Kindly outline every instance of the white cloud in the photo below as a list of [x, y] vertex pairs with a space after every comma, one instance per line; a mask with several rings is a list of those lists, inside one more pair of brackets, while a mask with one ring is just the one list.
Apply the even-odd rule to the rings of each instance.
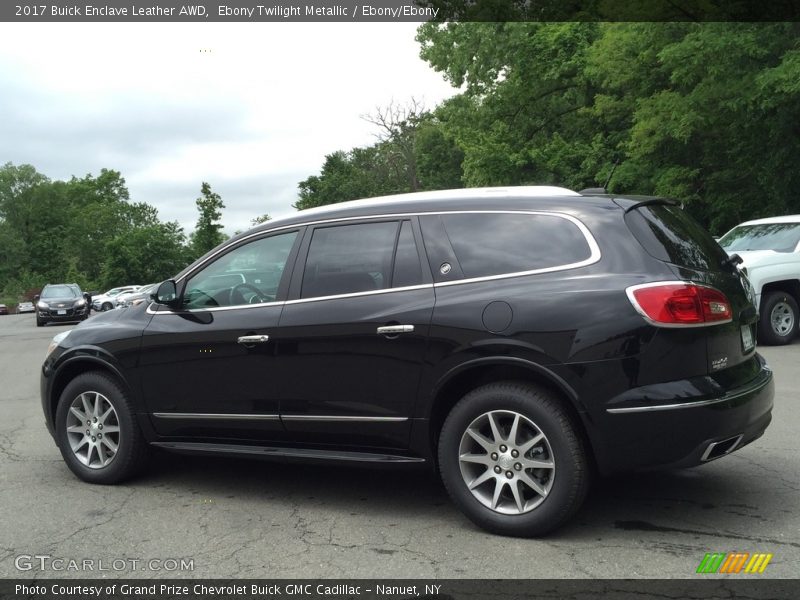
[[102, 167], [119, 170], [127, 180], [132, 200], [155, 204], [164, 220], [177, 220], [190, 231], [197, 216], [194, 204], [202, 181], [208, 181], [226, 203], [223, 219], [227, 231], [248, 228], [250, 219], [267, 211], [276, 216], [291, 213], [298, 181], [318, 172], [326, 153], [374, 142], [375, 128], [359, 117], [393, 101], [402, 103], [415, 96], [431, 108], [454, 91], [419, 58], [415, 24], [366, 23], [101, 24], [3, 23], [0, 32], [0, 162], [29, 163], [53, 179], [98, 172]]

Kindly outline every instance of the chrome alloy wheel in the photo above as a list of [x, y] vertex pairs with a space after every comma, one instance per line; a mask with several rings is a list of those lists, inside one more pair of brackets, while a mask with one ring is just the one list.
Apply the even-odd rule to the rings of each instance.
[[524, 514], [536, 508], [546, 497], [552, 487], [555, 475], [555, 461], [549, 441], [539, 427], [524, 415], [513, 411], [497, 410], [482, 414], [471, 422], [462, 436], [459, 448], [459, 464], [463, 481], [472, 494], [481, 504], [499, 513], [511, 515]]
[[66, 421], [67, 440], [74, 455], [83, 465], [93, 469], [98, 469], [108, 466], [116, 456], [120, 441], [120, 430], [117, 412], [106, 396], [96, 391], [88, 391], [82, 393], [75, 398], [70, 406]]
[[791, 333], [794, 327], [795, 317], [792, 308], [785, 302], [777, 302], [770, 313], [770, 320], [774, 332], [778, 335], [783, 337]]

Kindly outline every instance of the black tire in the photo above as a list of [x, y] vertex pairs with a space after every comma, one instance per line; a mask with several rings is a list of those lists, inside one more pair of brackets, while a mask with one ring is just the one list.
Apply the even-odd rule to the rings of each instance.
[[112, 304], [108, 302], [104, 302], [101, 307], [101, 311], [108, 311], [114, 308]]
[[37, 312], [36, 321], [36, 325], [37, 327], [41, 327], [45, 324], [43, 320], [39, 318], [38, 313]]
[[[525, 537], [540, 536], [557, 528], [572, 516], [582, 504], [589, 486], [589, 467], [586, 450], [576, 427], [556, 396], [542, 388], [523, 382], [501, 382], [483, 386], [470, 392], [457, 403], [446, 418], [439, 437], [438, 458], [441, 477], [452, 500], [467, 517], [479, 526], [496, 534]], [[483, 444], [477, 443], [478, 454], [464, 449], [475, 439], [467, 434], [467, 428], [477, 431], [483, 419], [489, 428], [488, 414], [492, 414], [502, 439], [506, 436], [503, 454], [492, 454]], [[513, 450], [509, 435], [516, 414], [520, 416], [519, 422], [530, 431], [529, 444], [537, 437], [536, 431], [544, 435], [544, 440], [527, 449], [522, 437], [525, 432], [520, 424], [515, 442], [523, 452], [520, 459], [511, 458]], [[539, 458], [555, 466], [550, 470], [524, 467], [515, 460], [522, 460], [526, 466]], [[462, 452], [485, 459], [486, 463], [475, 465], [461, 460]], [[538, 494], [521, 479], [526, 475], [545, 491], [545, 495]], [[496, 509], [483, 503], [494, 501], [498, 484], [502, 493]], [[471, 484], [488, 475], [490, 479], [470, 490], [467, 480], [474, 476]], [[512, 482], [522, 500], [522, 511], [511, 487]], [[501, 469], [499, 476], [489, 475], [497, 468]], [[498, 456], [499, 462], [491, 457]]]
[[[90, 483], [105, 484], [113, 484], [132, 477], [146, 462], [148, 446], [135, 419], [135, 411], [129, 398], [118, 381], [105, 373], [93, 371], [79, 375], [66, 386], [59, 399], [55, 420], [56, 440], [62, 455], [70, 470], [81, 479]], [[100, 455], [98, 449], [89, 454], [89, 458], [95, 457], [95, 466], [91, 467], [83, 463], [72, 449], [72, 444], [84, 435], [78, 432], [67, 433], [68, 417], [73, 425], [78, 419], [70, 410], [73, 402], [81, 402], [82, 393], [92, 407], [96, 392], [100, 394], [102, 406], [106, 407], [110, 405], [115, 410], [114, 417], [106, 426], [106, 444], [111, 436], [112, 444], [116, 442], [117, 450], [105, 466], [98, 465]], [[103, 446], [103, 453], [107, 456], [111, 448], [98, 442], [97, 446]], [[102, 431], [95, 432], [90, 425], [81, 422], [81, 429], [85, 424], [89, 432], [102, 434]], [[113, 433], [107, 432], [115, 427], [119, 428], [115, 438]]]
[[758, 328], [758, 341], [766, 345], [782, 345], [789, 344], [797, 334], [798, 328], [798, 318], [800, 314], [796, 300], [789, 294], [779, 291], [766, 293], [762, 298]]

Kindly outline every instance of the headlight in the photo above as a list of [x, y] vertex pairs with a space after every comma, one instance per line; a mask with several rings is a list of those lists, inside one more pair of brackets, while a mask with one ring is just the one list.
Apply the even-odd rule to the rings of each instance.
[[74, 304], [75, 308], [80, 308], [86, 305], [86, 301], [82, 299], [83, 300], [79, 300]]
[[55, 336], [52, 340], [47, 350], [45, 358], [47, 358], [59, 344], [62, 341], [70, 334], [72, 330], [68, 330], [60, 333]]
[[49, 309], [49, 305], [45, 302], [41, 301], [38, 304], [38, 308], [40, 309], [47, 310]]

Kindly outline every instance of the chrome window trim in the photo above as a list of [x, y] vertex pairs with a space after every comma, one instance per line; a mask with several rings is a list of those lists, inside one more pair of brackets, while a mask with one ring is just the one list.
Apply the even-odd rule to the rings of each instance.
[[154, 417], [162, 419], [177, 419], [200, 420], [280, 420], [279, 414], [250, 414], [216, 413], [198, 413], [160, 412], [158, 413], [152, 413]]
[[424, 284], [394, 288], [389, 288], [378, 290], [373, 290], [362, 292], [358, 292], [334, 295], [305, 298], [284, 301], [284, 304], [288, 305], [328, 300], [352, 298], [364, 296], [369, 296], [397, 292], [420, 290], [433, 288], [434, 284]]
[[[563, 271], [590, 265], [599, 261], [602, 255], [596, 240], [587, 227], [576, 217], [558, 211], [508, 210], [453, 210], [414, 212], [343, 217], [282, 226], [266, 231], [260, 231], [237, 240], [236, 245], [253, 238], [289, 229], [352, 221], [398, 219], [431, 215], [470, 214], [509, 214], [555, 216], [571, 222], [581, 231], [590, 249], [590, 256], [583, 261], [539, 269], [462, 279], [447, 282], [443, 282], [344, 294], [253, 304], [194, 309], [178, 312], [169, 310], [161, 311], [152, 310], [152, 303], [147, 310], [148, 314], [157, 315], [177, 315], [183, 313], [207, 312], [276, 306], [345, 298], [354, 298], [363, 296], [449, 286]], [[196, 268], [176, 280], [176, 284], [197, 271], [230, 247], [226, 246], [209, 256]]]

